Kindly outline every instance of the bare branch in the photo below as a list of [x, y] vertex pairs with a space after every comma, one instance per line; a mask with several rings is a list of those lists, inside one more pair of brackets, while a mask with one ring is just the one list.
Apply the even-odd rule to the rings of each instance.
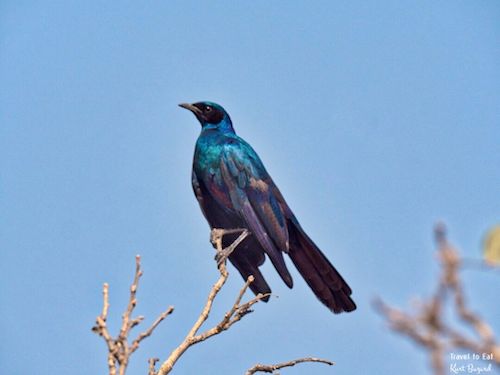
[[[254, 280], [254, 276], [249, 276], [244, 285], [240, 290], [232, 307], [224, 315], [218, 324], [200, 333], [199, 331], [208, 318], [213, 306], [214, 301], [229, 276], [226, 267], [226, 259], [250, 233], [247, 229], [232, 229], [228, 230], [214, 229], [212, 233], [212, 243], [216, 246], [217, 252], [216, 258], [220, 274], [219, 278], [210, 291], [206, 302], [200, 315], [180, 345], [172, 351], [168, 358], [163, 362], [158, 371], [156, 371], [157, 358], [149, 358], [148, 363], [148, 375], [165, 375], [169, 373], [175, 364], [188, 348], [228, 329], [234, 324], [253, 311], [252, 306], [269, 296], [269, 294], [259, 294], [246, 302], [242, 303], [243, 297], [250, 285]], [[142, 340], [150, 336], [159, 324], [169, 315], [173, 312], [174, 308], [170, 307], [159, 316], [148, 329], [139, 334], [130, 346], [128, 340], [131, 329], [138, 325], [145, 319], [142, 315], [133, 319], [132, 314], [137, 303], [136, 295], [142, 273], [139, 256], [137, 256], [134, 279], [130, 288], [130, 294], [127, 307], [122, 316], [122, 323], [118, 337], [114, 339], [109, 333], [106, 323], [109, 309], [109, 284], [103, 284], [103, 308], [101, 313], [96, 319], [96, 325], [91, 329], [102, 336], [108, 347], [108, 366], [110, 375], [124, 375], [131, 355], [137, 350]], [[252, 374], [256, 372], [271, 372], [284, 367], [289, 367], [302, 362], [318, 362], [333, 365], [331, 361], [311, 357], [309, 358], [302, 358], [291, 361], [273, 365], [266, 365], [258, 364], [248, 370], [247, 374]], [[223, 249], [223, 235], [241, 233], [229, 246]]]
[[277, 364], [268, 365], [260, 364], [256, 364], [245, 373], [245, 375], [252, 375], [258, 372], [273, 373], [277, 370], [281, 369], [285, 367], [291, 367], [297, 364], [307, 362], [312, 362], [323, 363], [331, 366], [335, 364], [334, 362], [328, 360], [312, 357], [308, 357], [306, 358], [302, 358], [289, 361]]
[[138, 286], [140, 277], [142, 276], [142, 272], [140, 266], [140, 256], [136, 254], [136, 266], [134, 278], [133, 282], [130, 288], [130, 293], [128, 305], [126, 310], [122, 316], [122, 325], [120, 331], [119, 338], [123, 340], [127, 337], [130, 330], [132, 326], [132, 323], [130, 323], [130, 317], [137, 303], [136, 296]]
[[253, 282], [253, 276], [249, 276], [247, 281], [241, 290], [233, 306], [230, 311], [225, 314], [223, 319], [214, 327], [208, 330], [201, 334], [195, 336], [191, 339], [196, 343], [203, 341], [210, 337], [230, 328], [233, 324], [240, 320], [245, 315], [252, 312], [251, 307], [258, 302], [270, 294], [260, 294], [244, 304], [240, 305], [241, 298], [248, 288], [251, 282]]
[[150, 336], [159, 324], [169, 315], [174, 312], [174, 308], [175, 307], [171, 306], [159, 316], [147, 330], [139, 334], [139, 335], [133, 342], [130, 348], [130, 352], [133, 353], [138, 348], [141, 341], [146, 338]]
[[[243, 287], [240, 291], [231, 309], [225, 314], [223, 318], [215, 327], [211, 328], [200, 334], [197, 333], [201, 327], [208, 318], [212, 308], [213, 303], [217, 295], [225, 283], [229, 275], [226, 268], [225, 261], [227, 257], [249, 234], [248, 230], [244, 229], [232, 229], [228, 230], [220, 229], [213, 229], [211, 239], [216, 248], [218, 255], [222, 254], [222, 261], [218, 261], [218, 267], [220, 274], [219, 278], [210, 291], [207, 301], [199, 317], [181, 344], [173, 350], [167, 359], [163, 363], [158, 371], [157, 375], [165, 375], [169, 373], [177, 361], [184, 353], [188, 348], [226, 330], [248, 313], [251, 312], [250, 307], [267, 296], [260, 294], [251, 300], [245, 303], [240, 305], [242, 297], [253, 280], [253, 276], [250, 276]], [[222, 248], [222, 239], [225, 234], [241, 233], [239, 237], [230, 245], [226, 248]]]
[[[429, 352], [434, 373], [440, 375], [445, 374], [445, 354], [454, 348], [470, 350], [476, 353], [493, 353], [492, 362], [500, 367], [500, 345], [496, 343], [492, 330], [489, 325], [467, 306], [460, 276], [460, 272], [463, 262], [458, 252], [448, 241], [446, 235], [446, 228], [442, 223], [435, 226], [435, 235], [438, 251], [438, 256], [441, 266], [441, 273], [436, 291], [429, 302], [422, 303], [412, 315], [386, 305], [381, 299], [376, 299], [373, 304], [376, 310], [385, 317], [391, 329], [405, 335], [424, 348]], [[448, 294], [453, 297], [453, 307], [464, 324], [469, 326], [477, 333], [477, 338], [471, 338], [467, 333], [451, 327], [445, 323], [445, 306]]]
[[115, 340], [111, 336], [107, 327], [107, 317], [109, 309], [109, 286], [106, 282], [103, 285], [103, 308], [101, 313], [96, 319], [96, 324], [91, 330], [96, 333], [104, 339], [108, 348], [108, 361], [107, 359], [109, 374], [112, 375], [116, 375], [115, 358], [115, 354], [117, 351]]
[[109, 307], [109, 285], [106, 283], [104, 283], [103, 286], [103, 309], [101, 315], [102, 320], [106, 323]]
[[108, 355], [107, 359], [109, 375], [124, 375], [126, 371], [131, 355], [138, 348], [141, 341], [150, 335], [153, 331], [167, 316], [173, 312], [173, 307], [170, 307], [158, 317], [151, 327], [144, 332], [138, 335], [131, 345], [128, 344], [129, 335], [132, 328], [143, 322], [144, 316], [139, 316], [135, 318], [131, 317], [134, 309], [137, 303], [136, 295], [142, 273], [140, 265], [140, 256], [137, 254], [135, 273], [133, 282], [130, 288], [130, 294], [127, 308], [122, 315], [122, 323], [118, 337], [114, 338], [110, 334], [106, 324], [109, 308], [109, 287], [106, 282], [103, 286], [103, 308], [101, 313], [96, 319], [96, 324], [91, 330], [100, 335], [106, 342], [108, 349]]

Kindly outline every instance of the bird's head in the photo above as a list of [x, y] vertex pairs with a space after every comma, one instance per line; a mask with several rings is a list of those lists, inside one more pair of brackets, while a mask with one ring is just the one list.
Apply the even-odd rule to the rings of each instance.
[[229, 116], [222, 106], [212, 102], [205, 101], [191, 104], [185, 103], [179, 104], [180, 107], [187, 109], [193, 113], [196, 117], [200, 123], [203, 129], [210, 128], [214, 129], [218, 129], [222, 131], [227, 131], [234, 132], [231, 120]]

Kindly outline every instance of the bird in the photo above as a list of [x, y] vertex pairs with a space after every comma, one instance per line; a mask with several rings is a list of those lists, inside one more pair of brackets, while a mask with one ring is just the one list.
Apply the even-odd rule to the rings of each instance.
[[[293, 281], [285, 263], [284, 254], [288, 255], [299, 272], [318, 299], [331, 311], [336, 314], [354, 311], [357, 307], [351, 296], [352, 290], [341, 275], [303, 229], [253, 148], [243, 139], [236, 134], [230, 116], [221, 105], [208, 101], [192, 103], [183, 103], [178, 105], [192, 112], [201, 124], [201, 132], [196, 142], [192, 170], [192, 187], [203, 214], [211, 228], [228, 230], [238, 228], [246, 229], [250, 233], [227, 258], [246, 281], [250, 275], [255, 279], [249, 286], [255, 294], [267, 295], [264, 299], [266, 303], [272, 290], [259, 269], [264, 262], [267, 255], [282, 280], [289, 288], [293, 288]], [[228, 247], [239, 236], [236, 232], [223, 237], [223, 246]]]

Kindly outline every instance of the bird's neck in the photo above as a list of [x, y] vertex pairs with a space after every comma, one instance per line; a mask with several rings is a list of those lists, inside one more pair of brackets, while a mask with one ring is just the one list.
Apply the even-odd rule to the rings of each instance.
[[220, 123], [216, 124], [211, 124], [207, 123], [203, 125], [202, 130], [202, 132], [207, 131], [219, 131], [220, 133], [227, 134], [235, 134], [230, 118], [226, 116]]

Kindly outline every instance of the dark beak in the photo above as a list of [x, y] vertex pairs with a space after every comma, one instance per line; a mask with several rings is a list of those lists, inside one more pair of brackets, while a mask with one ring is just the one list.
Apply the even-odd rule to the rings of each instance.
[[180, 103], [179, 106], [186, 109], [190, 111], [198, 117], [198, 116], [202, 114], [202, 112], [200, 109], [193, 105], [188, 103]]

